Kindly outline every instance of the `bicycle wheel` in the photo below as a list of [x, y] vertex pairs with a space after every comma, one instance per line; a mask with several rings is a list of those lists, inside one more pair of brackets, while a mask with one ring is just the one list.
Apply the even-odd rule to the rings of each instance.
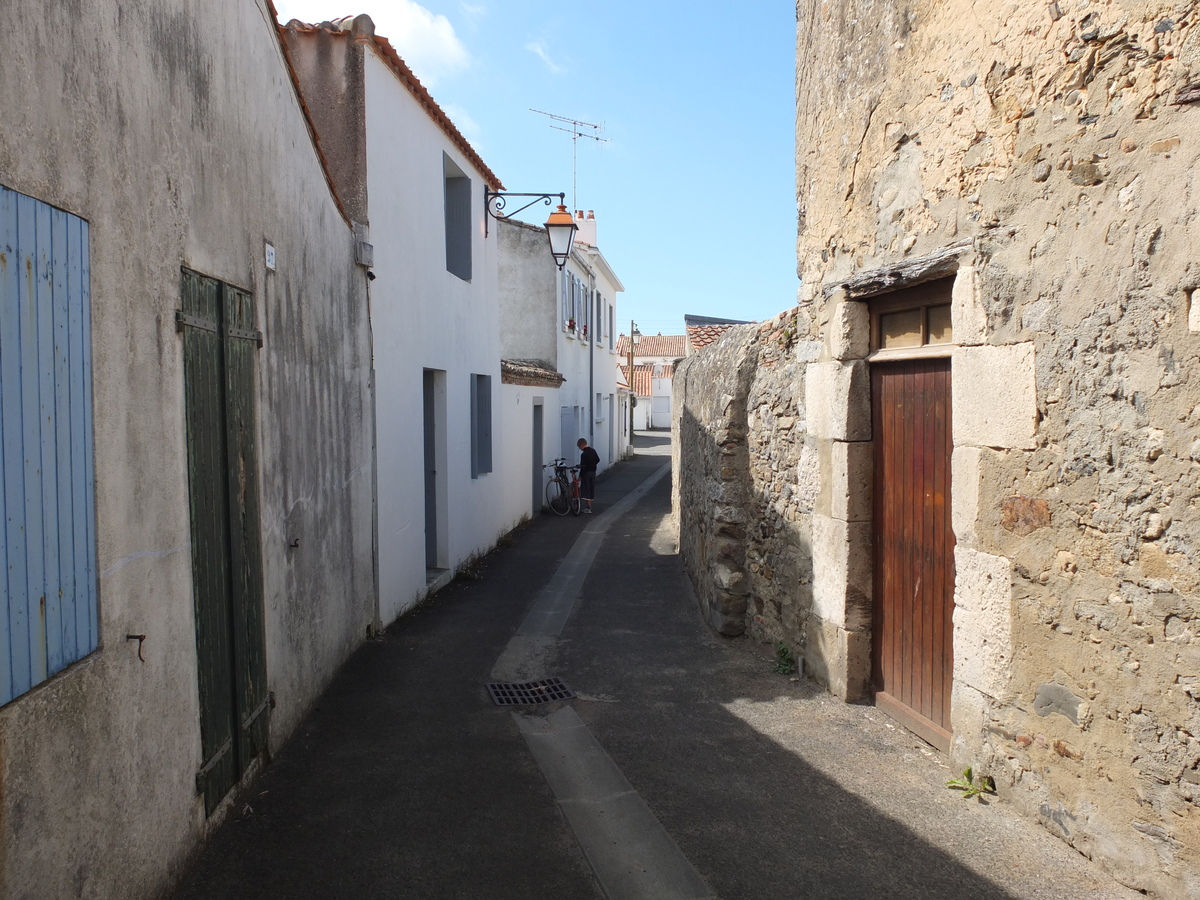
[[573, 487], [570, 498], [570, 510], [573, 515], [580, 516], [582, 505], [577, 485]]
[[565, 516], [569, 510], [568, 488], [558, 479], [552, 479], [547, 483], [545, 495], [547, 505], [556, 515]]

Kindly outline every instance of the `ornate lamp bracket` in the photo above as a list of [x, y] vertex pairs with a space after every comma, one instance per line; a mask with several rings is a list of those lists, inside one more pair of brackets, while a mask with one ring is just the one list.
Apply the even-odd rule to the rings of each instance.
[[[485, 237], [489, 232], [488, 217], [504, 220], [512, 217], [540, 201], [547, 206], [552, 206], [556, 197], [560, 205], [565, 204], [565, 193], [536, 193], [492, 192], [485, 184]], [[509, 198], [534, 198], [510, 212], [506, 212], [507, 205]]]

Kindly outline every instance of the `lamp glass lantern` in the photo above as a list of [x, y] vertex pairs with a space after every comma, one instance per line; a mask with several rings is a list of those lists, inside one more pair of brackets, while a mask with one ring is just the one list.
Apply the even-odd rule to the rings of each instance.
[[578, 229], [572, 216], [563, 204], [559, 204], [557, 208], [549, 217], [545, 225], [552, 254], [559, 269], [563, 268], [570, 254], [575, 234]]

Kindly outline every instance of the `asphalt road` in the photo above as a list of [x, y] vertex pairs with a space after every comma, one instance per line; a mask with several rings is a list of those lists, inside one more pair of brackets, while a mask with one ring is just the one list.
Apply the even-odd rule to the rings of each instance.
[[[1039, 826], [997, 802], [966, 801], [943, 786], [951, 773], [944, 758], [871, 707], [844, 705], [807, 682], [772, 673], [772, 648], [714, 635], [702, 622], [691, 587], [673, 547], [669, 477], [646, 484], [669, 460], [665, 434], [639, 435], [639, 456], [601, 477], [595, 517], [541, 516], [483, 562], [478, 581], [456, 581], [353, 656], [295, 736], [244, 796], [175, 895], [179, 898], [566, 898], [617, 897], [826, 898], [1137, 898]], [[491, 702], [487, 681], [540, 676], [560, 676], [579, 697], [514, 712]], [[619, 516], [612, 508], [641, 485], [645, 495]]]

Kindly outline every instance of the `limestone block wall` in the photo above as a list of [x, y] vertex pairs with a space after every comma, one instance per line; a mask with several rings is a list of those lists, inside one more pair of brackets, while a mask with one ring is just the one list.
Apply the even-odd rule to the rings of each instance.
[[[871, 437], [854, 428], [864, 394], [853, 385], [866, 348], [848, 345], [873, 296], [921, 277], [919, 260], [953, 259], [954, 295], [952, 518], [957, 541], [954, 638], [953, 757], [996, 777], [1002, 797], [1137, 888], [1165, 897], [1200, 897], [1200, 330], [1196, 221], [1200, 203], [1200, 29], [1197, 4], [1102, 0], [985, 4], [954, 0], [873, 0], [857, 4], [800, 0], [798, 13], [797, 122], [798, 257], [803, 303], [824, 350], [806, 371], [809, 436], [845, 444], [846, 459]], [[814, 514], [813, 542], [830, 548], [815, 555], [813, 617], [855, 609], [841, 594], [863, 554], [855, 539], [840, 563], [837, 529]]]

